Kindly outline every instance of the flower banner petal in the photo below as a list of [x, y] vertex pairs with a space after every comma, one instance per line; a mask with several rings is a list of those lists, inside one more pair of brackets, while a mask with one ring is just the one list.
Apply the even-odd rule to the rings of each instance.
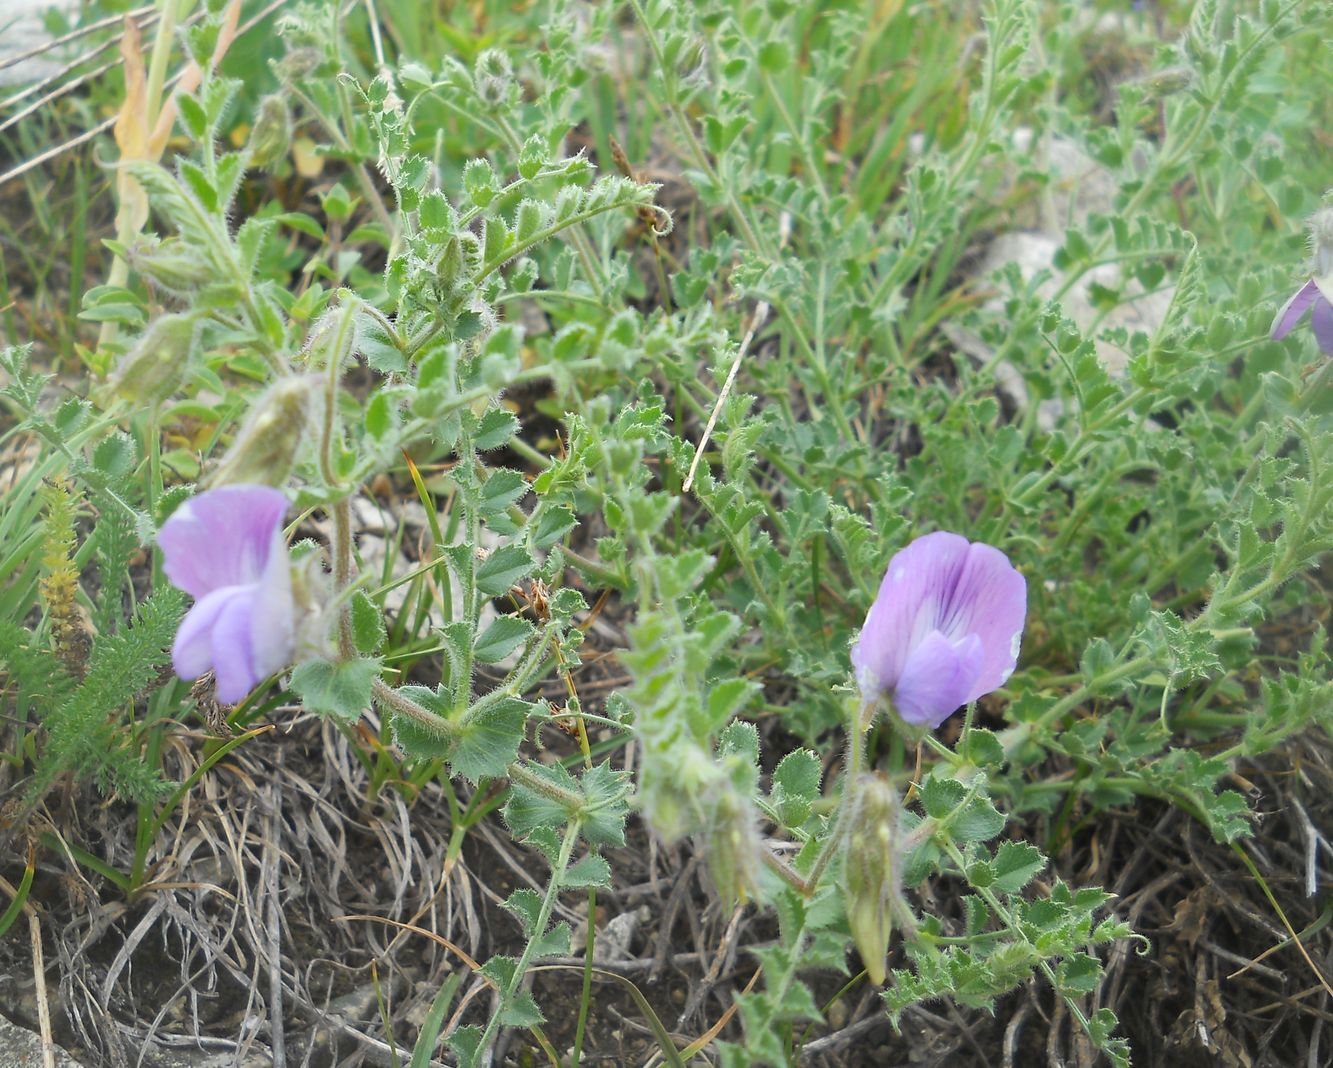
[[894, 689], [912, 651], [937, 626], [941, 604], [956, 584], [966, 562], [969, 544], [961, 535], [945, 532], [936, 532], [917, 539], [893, 556], [850, 657], [867, 698]]
[[981, 668], [972, 691], [963, 703], [974, 700], [1004, 684], [1012, 673], [1016, 665], [1026, 613], [1026, 581], [999, 549], [977, 542], [969, 547], [966, 565], [956, 585], [942, 631], [954, 641], [966, 634], [980, 638], [983, 653]]
[[285, 496], [278, 490], [264, 486], [236, 485], [211, 490], [183, 503], [167, 520], [157, 537], [164, 554], [164, 572], [172, 583], [198, 599], [224, 587], [256, 583], [264, 572], [274, 547], [273, 530], [279, 529], [288, 506]]

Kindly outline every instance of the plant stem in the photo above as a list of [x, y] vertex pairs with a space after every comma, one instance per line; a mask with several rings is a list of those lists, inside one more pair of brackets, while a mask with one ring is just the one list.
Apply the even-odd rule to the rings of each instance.
[[558, 892], [578, 837], [581, 821], [576, 818], [566, 828], [559, 855], [552, 869], [550, 881], [545, 892], [538, 915], [532, 927], [530, 936], [508, 982], [500, 993], [500, 1007], [491, 1017], [477, 1047], [479, 1051], [488, 1050], [500, 1025], [500, 1018], [511, 1005], [527, 970], [537, 944], [545, 934], [557, 898]]

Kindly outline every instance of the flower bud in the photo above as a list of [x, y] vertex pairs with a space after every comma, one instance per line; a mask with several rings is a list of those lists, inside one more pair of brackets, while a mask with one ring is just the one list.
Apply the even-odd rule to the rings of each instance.
[[215, 273], [209, 263], [197, 249], [193, 250], [177, 237], [160, 242], [151, 238], [141, 237], [125, 250], [125, 260], [136, 273], [152, 281], [155, 285], [177, 297], [189, 297], [213, 278]]
[[901, 851], [899, 823], [899, 801], [893, 788], [879, 776], [864, 774], [857, 779], [854, 796], [850, 799], [849, 830], [845, 851], [844, 905], [852, 935], [872, 983], [882, 984], [886, 977], [885, 965], [895, 909], [901, 908]]
[[290, 376], [275, 383], [256, 401], [240, 431], [218, 467], [207, 481], [210, 487], [232, 484], [251, 484], [282, 486], [290, 476], [311, 421], [313, 401], [320, 384], [317, 375]]
[[464, 263], [463, 252], [459, 239], [455, 236], [448, 240], [436, 266], [437, 292], [441, 301], [446, 301], [456, 293], [463, 277]]
[[304, 78], [316, 72], [325, 60], [325, 55], [320, 49], [307, 45], [290, 48], [285, 56], [273, 62], [274, 70], [283, 82], [288, 83]]
[[266, 167], [286, 155], [290, 144], [291, 132], [290, 116], [286, 103], [280, 95], [274, 94], [266, 97], [261, 101], [258, 114], [247, 145], [250, 166], [258, 168]]
[[513, 72], [511, 63], [507, 54], [499, 49], [486, 49], [478, 56], [474, 70], [474, 85], [477, 93], [483, 102], [492, 107], [497, 107], [504, 103], [508, 96], [513, 80]]
[[110, 381], [111, 390], [133, 401], [159, 403], [172, 395], [183, 383], [197, 336], [197, 324], [193, 316], [185, 314], [168, 314], [154, 320], [119, 364]]
[[707, 864], [716, 889], [726, 904], [733, 906], [755, 895], [758, 885], [763, 845], [757, 831], [754, 808], [736, 790], [726, 789], [713, 803], [704, 832]]

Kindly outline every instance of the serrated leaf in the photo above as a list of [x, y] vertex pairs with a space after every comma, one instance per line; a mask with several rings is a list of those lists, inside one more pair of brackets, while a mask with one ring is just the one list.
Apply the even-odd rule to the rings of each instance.
[[974, 727], [963, 738], [958, 753], [975, 766], [983, 768], [998, 768], [1005, 763], [1004, 749], [997, 736], [989, 730]]
[[1045, 865], [1047, 858], [1034, 846], [1025, 842], [1005, 841], [999, 846], [993, 865], [995, 888], [1005, 893], [1019, 893]]
[[819, 795], [822, 766], [817, 756], [810, 750], [800, 749], [789, 753], [779, 764], [773, 775], [772, 799], [784, 824], [789, 827], [801, 827], [810, 816], [812, 803]]
[[759, 757], [759, 742], [757, 730], [753, 724], [743, 721], [733, 721], [722, 730], [718, 738], [717, 751], [720, 758], [735, 756], [752, 765], [757, 764]]
[[523, 738], [527, 716], [533, 706], [517, 698], [506, 698], [486, 708], [458, 727], [455, 751], [448, 757], [451, 772], [473, 782], [502, 776], [514, 761]]
[[477, 590], [487, 596], [498, 596], [506, 592], [517, 582], [528, 575], [535, 565], [525, 548], [519, 545], [509, 544], [497, 549], [481, 562], [476, 571], [475, 579]]
[[485, 413], [479, 421], [473, 439], [474, 447], [481, 451], [492, 450], [504, 446], [519, 429], [519, 421], [515, 415], [504, 408], [495, 408]]
[[973, 797], [951, 822], [950, 829], [955, 840], [961, 842], [987, 841], [1000, 833], [1005, 825], [1005, 818], [986, 797]]
[[537, 1006], [531, 993], [525, 990], [520, 990], [515, 993], [513, 1002], [499, 1013], [501, 1024], [505, 1026], [528, 1027], [539, 1025], [545, 1021], [545, 1017]]
[[332, 716], [345, 722], [355, 722], [370, 705], [372, 683], [379, 676], [382, 665], [378, 658], [358, 658], [336, 663], [324, 660], [307, 661], [293, 670], [291, 686], [310, 710]]
[[[390, 723], [396, 743], [408, 757], [419, 760], [447, 758], [454, 748], [453, 735], [431, 730], [428, 726], [397, 711], [391, 713]], [[445, 719], [449, 712], [448, 702], [443, 695], [426, 687], [410, 685], [398, 688], [401, 694]]]
[[583, 815], [582, 836], [589, 844], [623, 846], [625, 842], [624, 828], [629, 809], [625, 773], [617, 772], [608, 761], [587, 770], [583, 775], [580, 784], [586, 799]]
[[942, 820], [950, 816], [957, 807], [961, 805], [966, 797], [966, 788], [956, 780], [932, 776], [923, 783], [920, 793], [922, 805], [928, 816]]
[[474, 1068], [477, 1063], [483, 1031], [479, 1026], [470, 1024], [457, 1027], [446, 1037], [446, 1043], [455, 1054], [459, 1063], [459, 1068]]
[[519, 918], [524, 937], [531, 938], [540, 916], [543, 898], [535, 891], [529, 888], [521, 888], [514, 891], [503, 903], [503, 907]]
[[502, 661], [526, 642], [534, 632], [534, 627], [527, 621], [517, 616], [501, 616], [493, 621], [479, 637], [474, 648], [474, 658], [483, 663], [493, 664]]
[[[514, 838], [524, 840], [537, 829], [564, 828], [573, 814], [564, 804], [546, 794], [518, 783], [511, 783], [509, 799], [501, 813]], [[578, 793], [578, 785], [565, 769], [558, 764], [549, 766], [532, 763], [527, 766], [531, 773], [548, 780], [555, 786], [563, 790]]]
[[367, 595], [364, 591], [358, 590], [353, 595], [350, 605], [350, 614], [353, 642], [359, 652], [365, 655], [373, 654], [380, 648], [387, 635], [382, 611]]
[[568, 955], [571, 951], [572, 935], [569, 924], [562, 921], [553, 926], [533, 942], [532, 960], [536, 960], [544, 957]]
[[707, 698], [708, 718], [705, 733], [711, 734], [721, 730], [752, 701], [759, 690], [758, 685], [752, 680], [740, 676], [719, 681], [710, 690]]
[[578, 524], [573, 512], [565, 506], [548, 507], [541, 509], [535, 529], [530, 527], [533, 546], [540, 549], [548, 548], [554, 544]]
[[604, 887], [610, 885], [611, 873], [609, 865], [604, 858], [595, 854], [589, 854], [568, 868], [562, 881], [563, 886], [574, 888], [587, 887]]
[[482, 486], [478, 508], [485, 517], [504, 512], [527, 493], [529, 489], [528, 483], [520, 472], [509, 469], [500, 468], [493, 471]]

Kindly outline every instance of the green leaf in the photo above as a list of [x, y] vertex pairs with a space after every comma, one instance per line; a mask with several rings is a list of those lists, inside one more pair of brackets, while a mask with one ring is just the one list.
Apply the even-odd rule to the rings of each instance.
[[[454, 747], [453, 735], [431, 730], [427, 725], [399, 712], [392, 712], [390, 722], [395, 742], [407, 756], [417, 760], [427, 760], [448, 757]], [[397, 692], [443, 718], [447, 718], [449, 713], [448, 699], [440, 693], [422, 686], [401, 686]]]
[[759, 741], [757, 729], [749, 722], [736, 720], [730, 723], [719, 735], [717, 750], [719, 758], [736, 757], [750, 765], [757, 765], [759, 757]]
[[589, 887], [605, 887], [611, 884], [611, 870], [605, 859], [595, 854], [589, 854], [568, 868], [562, 881], [562, 886], [574, 888]]
[[460, 1068], [474, 1068], [478, 1060], [480, 1043], [483, 1036], [482, 1028], [476, 1025], [469, 1024], [456, 1027], [446, 1038], [446, 1043], [458, 1058]]
[[501, 468], [493, 470], [482, 487], [479, 508], [484, 517], [504, 512], [529, 491], [528, 483], [521, 473], [510, 469]]
[[521, 1027], [532, 1027], [544, 1022], [545, 1018], [537, 1006], [531, 993], [525, 990], [520, 990], [515, 993], [512, 1003], [500, 1012], [500, 1021], [504, 1026]]
[[373, 394], [365, 410], [364, 423], [367, 434], [378, 441], [385, 441], [398, 422], [398, 409], [385, 392], [380, 391]]
[[947, 819], [964, 800], [967, 792], [965, 787], [955, 780], [931, 775], [924, 783], [920, 792], [922, 805], [927, 815], [939, 820]]
[[1100, 962], [1095, 958], [1085, 953], [1077, 953], [1061, 961], [1057, 967], [1057, 981], [1061, 989], [1081, 994], [1091, 993], [1096, 990], [1100, 982], [1102, 971]]
[[708, 718], [704, 733], [711, 734], [721, 730], [752, 701], [761, 688], [752, 680], [740, 676], [719, 681], [710, 690], [707, 698]]
[[365, 655], [371, 655], [379, 649], [386, 637], [386, 632], [383, 613], [364, 591], [358, 590], [353, 595], [350, 605], [350, 614], [353, 642], [359, 652]]
[[992, 867], [995, 876], [994, 886], [1003, 893], [1019, 893], [1046, 864], [1046, 859], [1036, 847], [1026, 842], [1005, 841], [999, 846]]
[[786, 826], [795, 828], [803, 825], [810, 816], [812, 803], [819, 795], [822, 766], [817, 756], [811, 750], [799, 749], [788, 754], [779, 764], [774, 773], [771, 794], [780, 818]]
[[973, 797], [951, 822], [950, 829], [955, 840], [961, 842], [986, 841], [996, 836], [1004, 829], [1006, 819], [986, 797]]
[[490, 554], [477, 569], [475, 578], [477, 590], [487, 596], [498, 596], [509, 591], [512, 586], [531, 572], [535, 564], [524, 547], [512, 544], [500, 547]]
[[506, 445], [520, 427], [519, 421], [514, 414], [503, 408], [495, 408], [486, 412], [479, 421], [473, 439], [474, 447], [480, 451], [492, 450]]
[[608, 760], [585, 772], [580, 783], [587, 801], [583, 810], [582, 837], [591, 844], [621, 846], [625, 844], [624, 828], [629, 809], [625, 774], [614, 770]]
[[[514, 837], [523, 840], [536, 830], [562, 828], [568, 823], [572, 813], [564, 804], [546, 794], [516, 782], [511, 784], [509, 799], [502, 811], [503, 817]], [[575, 794], [579, 793], [578, 785], [562, 765], [556, 764], [548, 766], [530, 762], [526, 767], [532, 774], [549, 781], [552, 785]]]
[[577, 525], [577, 521], [573, 513], [569, 508], [562, 506], [552, 507], [548, 506], [540, 509], [540, 516], [531, 535], [534, 548], [549, 548]]
[[503, 907], [519, 918], [523, 934], [526, 938], [531, 938], [540, 916], [542, 901], [541, 895], [529, 888], [521, 888], [512, 892], [508, 899], [503, 903]]
[[506, 698], [488, 707], [458, 727], [457, 748], [449, 758], [451, 772], [475, 783], [483, 778], [501, 777], [516, 758], [522, 740], [527, 717], [535, 706], [516, 698]]
[[292, 673], [291, 686], [309, 709], [350, 723], [355, 722], [370, 705], [372, 683], [379, 676], [382, 665], [378, 658], [358, 658], [337, 663], [324, 660], [308, 661], [298, 666]]
[[959, 748], [959, 754], [976, 767], [999, 769], [1005, 762], [1004, 749], [997, 736], [987, 729], [974, 728], [966, 733]]
[[527, 621], [517, 616], [501, 616], [493, 621], [479, 637], [474, 648], [474, 658], [483, 663], [497, 663], [503, 660], [526, 642], [534, 632], [534, 627]]

